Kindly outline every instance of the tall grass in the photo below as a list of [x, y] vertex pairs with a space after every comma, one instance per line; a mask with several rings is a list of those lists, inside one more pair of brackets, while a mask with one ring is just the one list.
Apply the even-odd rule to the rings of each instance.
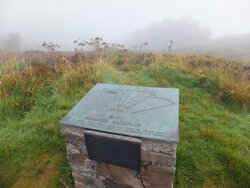
[[[73, 62], [72, 57], [56, 57], [56, 67], [44, 57], [38, 63], [34, 63], [28, 59], [6, 58], [1, 59], [0, 68], [0, 188], [17, 187], [21, 188], [32, 187], [73, 187], [70, 167], [66, 159], [64, 139], [60, 133], [59, 121], [97, 82], [159, 87], [175, 87], [180, 89], [180, 140], [177, 153], [177, 170], [174, 187], [249, 187], [249, 133], [249, 115], [244, 108], [249, 109], [249, 83], [247, 69], [238, 64], [231, 64], [223, 59], [204, 57], [186, 57], [175, 55], [162, 55], [131, 53], [124, 54], [118, 53], [104, 58], [89, 54], [88, 58]], [[232, 103], [237, 112], [232, 110], [228, 103]]]
[[216, 99], [221, 100], [228, 103], [238, 104], [244, 108], [250, 109], [250, 82], [249, 84], [250, 76], [250, 70], [244, 70], [245, 65], [240, 63], [234, 62], [228, 62], [223, 59], [218, 58], [206, 57], [186, 58], [179, 66], [181, 70], [187, 73], [190, 73], [198, 77], [200, 81], [200, 84], [206, 85], [210, 90], [212, 92], [216, 94]]

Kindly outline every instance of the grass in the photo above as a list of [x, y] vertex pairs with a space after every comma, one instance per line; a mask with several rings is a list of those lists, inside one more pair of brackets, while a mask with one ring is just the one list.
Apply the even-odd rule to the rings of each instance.
[[[9, 59], [0, 65], [0, 87], [0, 188], [16, 187], [20, 188], [35, 187], [39, 188], [46, 187], [73, 187], [70, 167], [66, 156], [64, 139], [60, 133], [60, 126], [58, 122], [97, 82], [157, 87], [171, 87], [180, 89], [180, 117], [179, 128], [180, 142], [177, 149], [177, 169], [174, 186], [182, 188], [187, 187], [232, 187], [247, 188], [250, 184], [250, 157], [249, 148], [250, 144], [249, 137], [250, 128], [249, 103], [249, 90], [245, 73], [243, 77], [240, 72], [234, 72], [230, 69], [220, 67], [225, 64], [222, 59], [199, 57], [191, 58], [175, 56], [157, 56], [152, 55], [145, 55], [122, 57], [113, 56], [108, 60], [94, 60], [90, 62], [73, 64], [67, 58], [55, 68], [54, 65], [40, 64], [33, 67], [24, 60]], [[241, 90], [237, 94], [231, 85], [238, 83], [237, 88]], [[234, 78], [226, 82], [228, 77]]]

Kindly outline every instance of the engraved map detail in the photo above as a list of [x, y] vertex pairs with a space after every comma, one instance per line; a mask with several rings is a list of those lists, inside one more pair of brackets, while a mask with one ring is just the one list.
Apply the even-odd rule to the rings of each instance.
[[60, 123], [64, 125], [68, 125], [73, 126], [116, 134], [126, 135], [149, 139], [155, 139], [166, 142], [174, 143], [178, 143], [178, 138], [179, 90], [174, 88], [159, 88], [135, 86], [118, 85], [110, 84], [96, 84], [76, 105], [62, 120]]
[[98, 94], [106, 109], [109, 111], [123, 112], [133, 114], [148, 111], [157, 109], [169, 106], [173, 106], [174, 102], [166, 98], [157, 96], [158, 95], [154, 93], [146, 90], [130, 91], [132, 90], [100, 90], [95, 92]]

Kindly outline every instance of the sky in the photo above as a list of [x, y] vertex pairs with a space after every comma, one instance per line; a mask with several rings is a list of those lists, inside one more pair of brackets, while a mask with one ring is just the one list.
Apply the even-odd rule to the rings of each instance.
[[100, 36], [111, 42], [125, 42], [132, 35], [140, 30], [146, 30], [153, 24], [160, 24], [167, 20], [177, 21], [184, 18], [191, 19], [197, 23], [200, 28], [208, 28], [211, 32], [211, 37], [219, 37], [227, 35], [250, 32], [250, 0], [0, 0], [0, 36], [4, 36], [12, 32], [16, 32], [20, 34], [22, 38], [22, 43], [34, 47], [38, 47], [42, 41], [52, 41], [65, 44], [68, 48], [73, 40], [79, 38], [88, 40], [90, 37]]

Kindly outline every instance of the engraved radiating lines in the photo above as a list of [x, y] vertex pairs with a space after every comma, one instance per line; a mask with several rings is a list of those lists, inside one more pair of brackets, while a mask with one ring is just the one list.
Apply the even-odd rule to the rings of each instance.
[[125, 92], [118, 92], [119, 94], [119, 100], [117, 100], [116, 108], [117, 106], [117, 108], [122, 106], [121, 102], [121, 100], [123, 104], [123, 98], [125, 98], [125, 100], [128, 95], [127, 96]]
[[127, 104], [129, 104], [135, 100], [136, 100], [136, 97], [137, 99], [139, 95], [140, 97], [141, 93], [139, 93], [137, 94], [128, 101]]
[[161, 108], [174, 105], [174, 104], [171, 100], [163, 98], [157, 97], [153, 99], [156, 99], [165, 100], [169, 102], [170, 103], [160, 106], [151, 107], [140, 110], [131, 111], [131, 113], [136, 113], [148, 111]]
[[[144, 97], [148, 94], [143, 93], [139, 93], [135, 96], [131, 98], [128, 97], [132, 97], [131, 96], [129, 92], [126, 92], [129, 94], [124, 95], [123, 93], [120, 100], [121, 102], [122, 100], [122, 103], [118, 103], [117, 107], [121, 107], [126, 109], [130, 109], [131, 108], [137, 104], [138, 104], [143, 101], [147, 99]], [[123, 100], [121, 99], [126, 98]]]
[[122, 99], [124, 94], [120, 92], [118, 92], [116, 90], [115, 94], [115, 98], [114, 102], [112, 106], [115, 108], [119, 107], [120, 106], [120, 102]]
[[105, 106], [105, 107], [109, 107], [108, 106], [106, 102], [102, 92], [100, 92], [99, 95], [101, 96], [101, 100], [102, 100]]
[[127, 107], [125, 108], [128, 109], [129, 109], [138, 104], [144, 101], [149, 97], [147, 93], [141, 93], [139, 94], [129, 102]]
[[100, 90], [98, 91], [97, 91], [104, 105], [107, 110], [112, 111], [123, 112], [132, 114], [142, 112], [153, 110], [169, 106], [173, 106], [174, 102], [166, 98], [160, 97], [158, 97], [156, 93], [153, 93], [149, 91], [143, 90], [134, 91], [130, 90]]
[[120, 107], [121, 106], [120, 103], [122, 100], [124, 96], [123, 92], [122, 94], [121, 92], [121, 96], [117, 102], [117, 105], [115, 106]]
[[118, 93], [116, 91], [115, 93], [115, 99], [113, 105], [113, 107], [116, 107], [116, 102], [118, 95], [117, 97]]
[[149, 98], [150, 98], [150, 95], [148, 94], [144, 94], [143, 96], [139, 98], [135, 101], [133, 103], [131, 107], [130, 108], [135, 106], [145, 101]]
[[126, 105], [125, 104], [126, 102], [129, 97], [129, 93], [127, 94], [126, 92], [125, 99], [121, 102], [120, 106]]

